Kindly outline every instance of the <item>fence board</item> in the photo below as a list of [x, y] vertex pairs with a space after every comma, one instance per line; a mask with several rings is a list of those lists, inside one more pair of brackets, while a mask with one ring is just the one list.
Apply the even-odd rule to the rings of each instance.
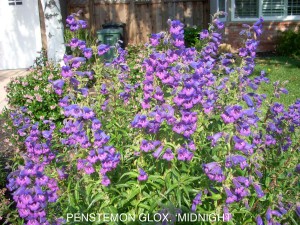
[[[72, 4], [72, 1], [69, 1], [68, 8], [68, 12], [71, 13], [78, 11], [79, 8], [83, 9], [85, 18], [90, 18], [89, 12], [93, 12], [94, 24], [96, 30], [102, 29], [102, 24], [109, 22], [121, 22], [126, 24], [125, 29], [125, 43], [137, 44], [144, 43], [148, 41], [149, 34], [159, 32], [168, 29], [167, 19], [178, 19], [188, 26], [192, 26], [196, 25], [204, 28], [207, 27], [210, 19], [209, 10], [209, 0], [93, 0], [93, 6], [90, 4], [84, 5]], [[89, 10], [89, 7], [93, 7], [93, 10]]]

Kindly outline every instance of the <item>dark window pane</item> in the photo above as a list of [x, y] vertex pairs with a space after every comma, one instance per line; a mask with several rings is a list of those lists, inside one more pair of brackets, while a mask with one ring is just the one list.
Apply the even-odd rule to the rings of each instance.
[[258, 6], [258, 0], [236, 0], [235, 3], [235, 18], [257, 18], [258, 16], [258, 11], [259, 13]]
[[300, 0], [288, 0], [288, 7], [287, 14], [290, 15], [300, 15]]

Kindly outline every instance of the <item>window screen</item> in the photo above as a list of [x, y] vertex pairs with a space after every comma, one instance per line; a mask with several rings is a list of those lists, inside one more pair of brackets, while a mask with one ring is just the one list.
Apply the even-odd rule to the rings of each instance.
[[263, 0], [262, 3], [262, 15], [265, 16], [282, 16], [284, 15], [285, 1], [286, 0]]

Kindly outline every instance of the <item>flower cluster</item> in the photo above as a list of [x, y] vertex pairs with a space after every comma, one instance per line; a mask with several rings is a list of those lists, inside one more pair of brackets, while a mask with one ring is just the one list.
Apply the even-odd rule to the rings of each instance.
[[[183, 38], [183, 29], [184, 25], [178, 21], [169, 21], [170, 27], [170, 36], [161, 33], [151, 36], [150, 41], [150, 46], [153, 52], [143, 63], [145, 74], [145, 78], [143, 82], [143, 98], [141, 105], [143, 109], [143, 113], [137, 114], [132, 123], [132, 127], [136, 128], [145, 129], [147, 133], [154, 134], [159, 132], [161, 128], [165, 123], [171, 126], [173, 132], [183, 136], [188, 144], [183, 146], [179, 146], [177, 150], [177, 160], [190, 161], [193, 157], [195, 148], [188, 146], [195, 146], [191, 136], [197, 131], [198, 112], [192, 110], [200, 105], [204, 112], [208, 114], [212, 112], [216, 101], [218, 97], [213, 85], [216, 79], [212, 71], [217, 61], [212, 57], [216, 55], [221, 36], [213, 27], [206, 37], [209, 41], [207, 45], [203, 51], [199, 53], [193, 48], [185, 48]], [[162, 159], [172, 160], [175, 155], [170, 148], [165, 148]], [[161, 41], [166, 45], [170, 45], [170, 49], [164, 52], [157, 52], [156, 48]], [[161, 153], [162, 149], [160, 145], [157, 149]], [[157, 151], [153, 154], [158, 158]], [[220, 20], [214, 21], [220, 25]]]
[[[38, 123], [32, 124], [28, 117], [23, 116], [23, 113], [27, 111], [27, 109], [22, 107], [21, 111], [17, 111], [11, 114], [12, 119], [14, 122], [14, 126], [18, 127], [18, 135], [25, 137], [25, 143], [26, 151], [24, 157], [25, 161], [25, 165], [20, 167], [19, 169], [11, 173], [8, 177], [9, 183], [7, 186], [10, 191], [13, 191], [13, 200], [17, 203], [17, 207], [20, 217], [25, 219], [27, 221], [26, 225], [41, 224], [50, 224], [47, 219], [47, 211], [46, 211], [48, 203], [56, 202], [58, 195], [57, 193], [59, 189], [56, 180], [46, 175], [45, 170], [46, 166], [55, 158], [55, 154], [53, 152], [51, 143], [52, 139], [52, 134], [55, 128], [55, 124], [52, 121], [46, 120], [42, 122], [49, 126], [49, 130], [40, 131]], [[62, 220], [58, 219], [54, 224], [61, 224]]]
[[[107, 176], [108, 172], [116, 168], [120, 160], [120, 155], [113, 146], [106, 145], [110, 138], [101, 128], [101, 123], [92, 108], [85, 106], [81, 106], [78, 104], [72, 104], [72, 101], [76, 100], [74, 96], [80, 96], [87, 97], [89, 94], [89, 90], [86, 81], [84, 84], [84, 78], [91, 81], [94, 77], [94, 72], [90, 71], [81, 71], [88, 60], [92, 57], [93, 53], [92, 49], [87, 47], [85, 41], [76, 38], [72, 38], [69, 45], [74, 52], [78, 48], [81, 52], [82, 56], [64, 55], [64, 61], [65, 65], [61, 68], [61, 74], [62, 78], [53, 82], [53, 87], [56, 91], [56, 93], [61, 94], [64, 83], [67, 87], [72, 88], [67, 95], [63, 96], [59, 104], [63, 109], [63, 113], [65, 117], [63, 128], [60, 131], [68, 136], [62, 140], [63, 145], [72, 146], [75, 148], [79, 147], [87, 152], [86, 158], [78, 159], [77, 164], [77, 169], [83, 171], [87, 174], [91, 174], [95, 172], [95, 168], [100, 162], [101, 168], [99, 172], [102, 178], [102, 184], [107, 187], [111, 182]], [[110, 46], [101, 43], [98, 47], [98, 55], [101, 56], [110, 50]], [[67, 18], [67, 23], [72, 31], [72, 24], [82, 24], [81, 20], [76, 20], [73, 14]], [[102, 84], [100, 92], [102, 95], [107, 96], [108, 92], [106, 85]], [[102, 109], [105, 110], [108, 100], [108, 98], [103, 104]], [[86, 28], [82, 26], [78, 28]], [[91, 129], [91, 133], [87, 131]]]
[[[83, 159], [79, 159], [77, 163], [77, 169], [82, 170], [87, 174], [91, 174], [95, 172], [94, 166], [99, 162], [101, 163], [100, 173], [102, 176], [102, 184], [106, 186], [110, 184], [110, 182], [106, 174], [110, 171], [116, 168], [120, 160], [120, 154], [116, 152], [115, 148], [111, 146], [105, 145], [109, 140], [109, 136], [105, 134], [105, 132], [101, 130], [101, 124], [100, 120], [96, 117], [95, 113], [90, 108], [86, 107], [81, 107], [77, 104], [73, 104], [64, 107], [64, 115], [67, 117], [64, 121], [64, 126], [61, 130], [61, 132], [66, 134], [69, 136], [61, 141], [63, 144], [69, 146], [79, 146], [80, 148], [89, 150], [88, 153], [87, 158]], [[92, 131], [90, 137], [86, 131], [88, 129]]]
[[80, 29], [84, 29], [87, 28], [87, 22], [83, 20], [77, 20], [76, 17], [80, 15], [80, 12], [76, 13], [74, 13], [70, 15], [66, 18], [66, 26], [70, 28], [69, 29], [73, 32], [74, 32]]

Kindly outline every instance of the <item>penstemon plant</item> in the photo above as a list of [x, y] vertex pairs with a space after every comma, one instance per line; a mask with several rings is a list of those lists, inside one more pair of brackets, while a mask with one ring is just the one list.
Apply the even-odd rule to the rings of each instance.
[[[263, 18], [252, 25], [244, 25], [240, 34], [244, 39], [243, 47], [235, 54], [219, 52], [224, 25], [218, 18], [222, 11], [214, 16], [208, 29], [200, 32], [200, 38], [206, 45], [199, 51], [184, 46], [184, 23], [168, 20], [170, 31], [151, 35], [149, 43], [139, 52], [135, 51], [129, 52], [119, 47], [102, 44], [98, 46], [87, 46], [86, 42], [75, 36], [88, 26], [84, 21], [76, 19], [77, 13], [67, 17], [67, 25], [74, 36], [67, 44], [73, 53], [65, 56], [60, 78], [51, 81], [53, 90], [60, 99], [58, 103], [64, 118], [63, 124], [44, 119], [43, 130], [22, 115], [26, 112], [26, 108], [12, 114], [12, 120], [17, 121], [18, 135], [25, 137], [24, 165], [10, 175], [8, 187], [13, 193], [20, 216], [29, 224], [78, 224], [71, 215], [78, 213], [85, 215], [96, 213], [125, 214], [133, 215], [132, 221], [107, 221], [85, 220], [82, 224], [195, 224], [183, 214], [220, 215], [206, 220], [197, 220], [196, 224], [213, 223], [246, 224], [298, 224], [300, 214], [299, 191], [299, 149], [300, 99], [287, 109], [275, 100], [288, 92], [281, 83], [274, 83], [274, 96], [262, 94], [259, 85], [270, 82], [264, 70], [256, 77], [254, 72], [256, 52], [262, 30]], [[117, 52], [117, 56], [111, 63], [103, 62], [102, 56], [112, 48]], [[153, 220], [154, 215], [166, 215], [164, 221]], [[139, 215], [151, 215], [146, 219]]]

